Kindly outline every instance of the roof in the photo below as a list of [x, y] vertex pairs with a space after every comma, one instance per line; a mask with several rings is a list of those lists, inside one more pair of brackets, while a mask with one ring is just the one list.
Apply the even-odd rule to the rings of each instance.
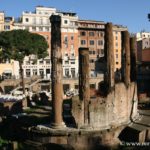
[[62, 13], [64, 15], [76, 16], [76, 13], [72, 12], [67, 12], [61, 11], [57, 11], [57, 13]]
[[103, 21], [91, 20], [78, 20], [78, 22], [93, 23], [96, 23], [107, 24]]

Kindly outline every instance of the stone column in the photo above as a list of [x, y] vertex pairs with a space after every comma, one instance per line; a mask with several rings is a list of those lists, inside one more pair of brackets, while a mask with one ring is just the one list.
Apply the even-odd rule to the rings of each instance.
[[114, 44], [113, 40], [114, 42], [113, 37], [113, 27], [112, 23], [107, 23], [105, 27], [105, 44], [104, 48], [105, 52], [105, 56], [104, 57], [107, 65], [105, 66], [107, 67], [104, 79], [106, 84], [108, 85], [108, 92], [113, 88], [115, 84], [114, 71], [115, 67], [114, 66]]
[[125, 67], [124, 73], [123, 77], [124, 75], [124, 81], [126, 86], [128, 87], [130, 83], [130, 43], [129, 32], [127, 31], [122, 31], [122, 48], [125, 54], [124, 57], [124, 62], [125, 60], [124, 65], [125, 66], [121, 66], [124, 68]]
[[90, 93], [89, 78], [89, 49], [87, 48], [79, 48], [79, 97], [82, 102], [83, 100], [84, 114], [84, 124], [86, 124], [86, 126], [89, 122], [89, 109]]
[[137, 75], [136, 70], [137, 70], [136, 65], [137, 54], [136, 43], [136, 38], [135, 37], [131, 37], [130, 40], [130, 52], [131, 66], [130, 76], [131, 82], [137, 81], [136, 80], [136, 73]]
[[63, 122], [62, 116], [62, 112], [63, 94], [62, 77], [62, 61], [61, 44], [61, 17], [58, 15], [53, 15], [50, 17], [51, 25], [51, 64], [52, 62], [51, 71], [51, 77], [52, 87], [51, 85], [52, 91], [52, 107], [53, 119], [52, 128], [61, 128], [65, 126]]

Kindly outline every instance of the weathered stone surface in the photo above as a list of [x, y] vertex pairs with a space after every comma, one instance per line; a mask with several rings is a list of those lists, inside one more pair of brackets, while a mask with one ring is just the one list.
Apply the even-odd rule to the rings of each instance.
[[[74, 129], [70, 129], [66, 128], [66, 130], [54, 130], [49, 128], [47, 131], [49, 134], [41, 130], [37, 129], [31, 129], [30, 134], [29, 132], [31, 138], [36, 142], [43, 143], [44, 146], [46, 143], [59, 144], [57, 145], [64, 144], [70, 146], [76, 150], [88, 150], [99, 149], [109, 147], [109, 148], [115, 146], [119, 144], [118, 136], [122, 130], [124, 128], [120, 127], [122, 128], [119, 128], [107, 130], [99, 131], [101, 130], [90, 130]], [[57, 134], [60, 133], [60, 135]], [[45, 130], [46, 130], [46, 129], [42, 129]], [[67, 133], [69, 134], [66, 134]]]
[[[137, 112], [137, 102], [138, 104], [137, 97], [137, 87], [136, 83], [131, 83], [129, 87], [127, 89], [124, 83], [120, 83], [115, 85], [115, 90], [114, 90], [105, 97], [98, 97], [95, 99], [91, 99], [91, 103], [89, 106], [89, 123], [91, 127], [99, 129], [105, 129], [114, 128], [118, 126], [123, 125], [128, 123], [136, 117], [138, 113]], [[76, 99], [76, 101], [75, 103], [73, 98], [73, 103], [72, 109], [73, 107], [73, 115], [77, 124], [81, 124], [82, 120], [81, 119], [81, 115], [83, 120], [83, 110], [79, 106], [77, 102], [79, 102], [80, 101]]]
[[51, 25], [51, 57], [52, 67], [51, 71], [52, 93], [52, 102], [53, 108], [52, 106], [53, 114], [53, 122], [52, 126], [55, 127], [60, 128], [64, 126], [62, 118], [62, 108], [63, 94], [62, 77], [62, 62], [61, 45], [61, 17], [58, 15], [53, 15], [50, 17]]
[[79, 128], [84, 125], [84, 110], [83, 103], [84, 105], [83, 101], [80, 101], [78, 96], [76, 96], [72, 98], [72, 114], [74, 118], [76, 123], [76, 127]]
[[104, 57], [106, 61], [107, 71], [105, 73], [105, 77], [104, 79], [106, 84], [108, 84], [108, 93], [111, 89], [112, 88], [113, 88], [115, 83], [114, 76], [114, 49], [113, 34], [113, 27], [112, 23], [107, 23], [105, 27], [105, 47], [104, 45], [105, 52], [104, 50], [105, 55]]
[[136, 39], [135, 37], [131, 37], [130, 40], [130, 53], [131, 65], [131, 69], [130, 74], [131, 82], [134, 81], [136, 81], [137, 68], [136, 67], [137, 54]]
[[89, 49], [87, 48], [79, 48], [79, 97], [83, 104], [84, 110], [84, 124], [88, 124], [89, 120], [89, 109], [90, 93], [89, 77]]
[[128, 87], [130, 83], [130, 43], [129, 32], [127, 31], [123, 31], [122, 34], [122, 53], [123, 57], [122, 62], [123, 60], [122, 69], [124, 70], [123, 73], [123, 79], [125, 83], [126, 87]]

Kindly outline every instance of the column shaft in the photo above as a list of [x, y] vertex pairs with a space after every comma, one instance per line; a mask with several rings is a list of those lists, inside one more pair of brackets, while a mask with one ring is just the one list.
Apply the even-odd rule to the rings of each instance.
[[105, 83], [107, 83], [108, 87], [108, 91], [112, 90], [110, 89], [113, 88], [115, 83], [114, 74], [114, 68], [115, 70], [114, 63], [114, 44], [113, 40], [114, 42], [113, 37], [113, 27], [112, 23], [107, 23], [105, 27], [105, 48], [104, 46], [105, 52], [105, 58], [107, 66], [107, 72], [106, 70], [104, 81], [105, 79]]
[[89, 123], [89, 107], [90, 93], [89, 78], [89, 49], [87, 48], [79, 48], [79, 94], [80, 100], [82, 100], [84, 104], [84, 123], [87, 124]]
[[51, 77], [52, 87], [51, 85], [52, 91], [52, 102], [53, 120], [53, 127], [54, 127], [58, 128], [63, 126], [62, 112], [63, 94], [62, 77], [62, 62], [61, 45], [61, 17], [58, 15], [53, 15], [50, 17], [51, 25], [51, 61], [52, 65], [51, 72]]
[[130, 83], [130, 45], [129, 32], [127, 31], [123, 31], [122, 34], [122, 46], [124, 53], [124, 58], [125, 62], [124, 63], [124, 67], [122, 65], [123, 69], [125, 66], [124, 75], [123, 74], [124, 77], [124, 81], [127, 87], [128, 87], [128, 86]]

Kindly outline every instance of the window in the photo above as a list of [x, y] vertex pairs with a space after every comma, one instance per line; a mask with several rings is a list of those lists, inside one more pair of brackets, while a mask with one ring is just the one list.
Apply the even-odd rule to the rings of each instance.
[[74, 40], [74, 36], [71, 36], [71, 40]]
[[10, 26], [9, 25], [5, 25], [4, 28], [6, 30], [10, 30]]
[[118, 58], [118, 54], [116, 54], [116, 58]]
[[81, 32], [80, 33], [81, 36], [85, 36], [86, 34], [87, 33], [83, 31]]
[[50, 24], [50, 23], [49, 19], [46, 19], [46, 24]]
[[46, 60], [46, 64], [50, 64], [50, 60]]
[[70, 21], [70, 26], [73, 26], [74, 24], [74, 22], [72, 21]]
[[94, 60], [92, 59], [90, 59], [90, 63], [94, 63]]
[[116, 64], [119, 64], [117, 61]]
[[72, 52], [71, 55], [72, 57], [75, 56], [74, 52]]
[[71, 68], [71, 73], [73, 79], [75, 76], [75, 68]]
[[116, 52], [118, 52], [118, 49], [116, 49]]
[[101, 34], [100, 32], [102, 38], [104, 35], [101, 31]]
[[74, 88], [77, 89], [79, 88], [79, 85], [75, 85]]
[[64, 24], [68, 24], [68, 20], [64, 20]]
[[36, 18], [32, 18], [32, 23], [35, 24], [36, 24]]
[[90, 45], [94, 45], [94, 40], [91, 40], [89, 41]]
[[97, 36], [102, 37], [104, 36], [104, 33], [100, 31], [100, 32], [97, 33]]
[[26, 76], [29, 77], [30, 77], [30, 72], [31, 74], [30, 69], [26, 69]]
[[71, 50], [74, 50], [74, 46], [75, 45], [71, 44]]
[[89, 51], [89, 54], [92, 54], [92, 51]]
[[75, 64], [75, 61], [72, 61], [69, 63], [74, 64]]
[[45, 31], [49, 31], [49, 27], [45, 27]]
[[81, 45], [85, 45], [86, 43], [86, 41], [85, 40], [81, 40]]
[[89, 54], [91, 54], [95, 55], [96, 54], [95, 50], [91, 50], [90, 49]]
[[68, 38], [66, 34], [64, 37], [64, 42], [67, 43], [68, 43]]
[[98, 40], [98, 45], [103, 45], [103, 41], [102, 40]]
[[29, 22], [29, 18], [25, 18], [25, 22]]
[[94, 32], [89, 32], [89, 36], [94, 36]]
[[37, 75], [37, 69], [33, 69], [33, 75]]
[[32, 27], [32, 31], [36, 31], [36, 27]]
[[41, 18], [40, 17], [39, 24], [43, 24], [43, 19]]
[[104, 49], [101, 49], [101, 53], [103, 56], [104, 52]]
[[42, 59], [41, 61], [40, 59], [39, 64], [43, 64], [44, 63]]
[[65, 56], [68, 56], [68, 53], [66, 51]]
[[69, 61], [65, 61], [65, 64], [69, 64]]
[[44, 70], [43, 69], [39, 69], [39, 74], [43, 77], [44, 74]]
[[28, 61], [26, 61], [26, 65], [30, 65], [30, 62]]
[[39, 27], [39, 31], [43, 31], [43, 28], [41, 27]]
[[94, 84], [90, 84], [90, 88], [93, 89], [97, 88], [96, 87], [96, 85]]
[[50, 69], [46, 69], [46, 74], [50, 74]]
[[65, 71], [65, 76], [68, 77], [69, 77], [69, 69], [66, 68]]
[[118, 47], [118, 43], [117, 42], [115, 43], [116, 47]]

